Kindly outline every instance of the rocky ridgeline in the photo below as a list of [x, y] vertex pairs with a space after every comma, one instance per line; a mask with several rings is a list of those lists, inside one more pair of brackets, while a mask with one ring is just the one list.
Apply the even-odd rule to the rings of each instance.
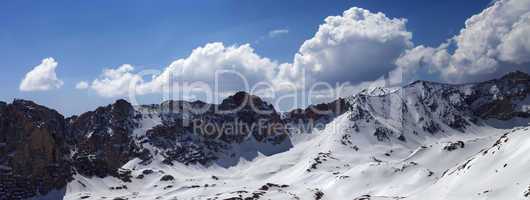
[[515, 117], [530, 118], [530, 75], [517, 71], [508, 74], [499, 79], [478, 83], [455, 85], [423, 81], [417, 81], [401, 88], [394, 90], [379, 91], [376, 95], [369, 92], [362, 92], [357, 95], [348, 98], [349, 110], [349, 117], [353, 124], [351, 128], [357, 132], [372, 132], [374, 137], [381, 142], [394, 140], [404, 142], [409, 138], [418, 138], [418, 133], [426, 132], [432, 134], [457, 131], [463, 132], [472, 125], [480, 126], [488, 119], [509, 120]]
[[474, 114], [482, 118], [495, 118], [503, 120], [507, 120], [516, 117], [521, 117], [526, 118], [530, 117], [529, 97], [530, 91], [530, 75], [522, 72], [516, 71], [507, 74], [500, 79], [488, 81], [483, 83], [476, 84], [476, 85], [473, 91], [475, 91], [470, 97], [465, 100], [471, 108]]
[[[203, 102], [167, 101], [159, 104], [134, 107], [126, 101], [118, 100], [113, 104], [76, 116], [65, 118], [57, 112], [29, 101], [17, 100], [10, 104], [0, 102], [0, 199], [23, 199], [64, 187], [74, 174], [99, 177], [114, 176], [126, 181], [131, 181], [130, 172], [120, 168], [130, 160], [138, 158], [145, 164], [159, 158], [169, 165], [177, 163], [209, 165], [213, 163], [224, 164], [238, 161], [240, 156], [248, 158], [244, 153], [259, 152], [266, 155], [286, 151], [292, 146], [288, 133], [293, 130], [285, 127], [295, 126], [295, 130], [310, 131], [314, 128], [322, 128], [336, 117], [346, 113], [352, 122], [351, 131], [362, 133], [372, 133], [375, 140], [382, 142], [396, 141], [407, 142], [420, 132], [434, 134], [448, 130], [463, 131], [469, 126], [490, 118], [506, 120], [516, 117], [530, 118], [529, 101], [530, 75], [520, 72], [513, 72], [499, 79], [475, 84], [453, 85], [419, 81], [396, 90], [381, 89], [371, 92], [365, 91], [351, 97], [292, 111], [281, 115], [272, 106], [258, 97], [244, 92], [239, 92], [225, 99], [219, 104], [208, 104]], [[346, 145], [352, 141], [341, 141]], [[345, 135], [344, 140], [352, 138]], [[244, 151], [238, 146], [245, 146]]]
[[[120, 168], [125, 164], [136, 157], [148, 163], [156, 156], [162, 156], [164, 163], [171, 165], [175, 162], [186, 164], [199, 164], [208, 165], [223, 156], [230, 157], [237, 152], [231, 151], [231, 146], [250, 141], [266, 144], [290, 143], [283, 126], [283, 122], [280, 116], [271, 105], [252, 95], [242, 92], [226, 98], [220, 105], [211, 105], [201, 102], [168, 101], [158, 105], [141, 106], [138, 110], [125, 100], [119, 100], [114, 103], [80, 115], [67, 118], [55, 111], [25, 100], [15, 100], [12, 104], [0, 103], [0, 199], [23, 199], [64, 187], [75, 173], [89, 177], [95, 176], [100, 177], [113, 176], [130, 182], [130, 172]], [[146, 117], [160, 118], [160, 123], [140, 134], [134, 134], [135, 129], [140, 129]], [[228, 124], [243, 127], [240, 129], [223, 129]], [[141, 113], [146, 109], [154, 110], [151, 114]], [[195, 108], [207, 108], [202, 111]], [[216, 128], [208, 130], [207, 126]], [[153, 147], [145, 149], [145, 145]], [[264, 130], [259, 129], [266, 126]]]
[[[272, 105], [262, 101], [259, 97], [243, 92], [239, 92], [221, 101], [220, 105], [208, 104], [198, 101], [194, 102], [172, 101], [165, 102], [159, 105], [144, 106], [144, 108], [153, 110], [160, 115], [161, 124], [150, 129], [140, 143], [147, 143], [158, 148], [164, 158], [164, 163], [171, 164], [177, 162], [188, 164], [200, 164], [207, 165], [223, 157], [238, 157], [240, 152], [233, 151], [232, 147], [242, 143], [253, 142], [257, 144], [264, 144], [289, 146], [290, 142], [283, 121]], [[258, 147], [249, 151], [260, 151]]]

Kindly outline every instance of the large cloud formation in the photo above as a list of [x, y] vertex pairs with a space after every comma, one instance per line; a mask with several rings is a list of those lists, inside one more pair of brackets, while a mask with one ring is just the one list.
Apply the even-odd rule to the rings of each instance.
[[411, 39], [412, 34], [406, 30], [406, 19], [390, 19], [382, 13], [373, 13], [367, 10], [355, 7], [345, 11], [342, 15], [327, 17], [314, 36], [302, 44], [292, 63], [279, 63], [271, 59], [259, 56], [249, 44], [226, 46], [222, 43], [209, 43], [193, 50], [189, 56], [174, 61], [159, 74], [150, 80], [144, 81], [142, 75], [135, 74], [131, 66], [124, 70], [120, 68], [107, 70], [97, 79], [93, 81], [90, 87], [102, 96], [111, 97], [124, 95], [125, 85], [131, 83], [137, 84], [136, 93], [144, 94], [161, 92], [170, 87], [182, 87], [186, 81], [201, 81], [210, 85], [214, 85], [213, 80], [217, 77], [223, 91], [229, 91], [247, 89], [246, 82], [251, 86], [262, 83], [269, 85], [278, 89], [285, 89], [285, 85], [298, 89], [316, 81], [323, 81], [333, 84], [346, 81], [356, 83], [376, 79], [394, 67], [394, 61], [412, 45]]
[[404, 51], [412, 46], [411, 38], [412, 34], [406, 30], [406, 19], [390, 19], [382, 13], [373, 13], [367, 10], [354, 7], [344, 12], [342, 16], [330, 16], [325, 19], [325, 23], [321, 25], [314, 37], [304, 42], [299, 51], [294, 58], [294, 62], [290, 68], [283, 68], [279, 78], [287, 78], [293, 81], [297, 80], [300, 74], [304, 73], [308, 74], [309, 82], [316, 81], [323, 81], [331, 83], [344, 82], [358, 83], [362, 81], [367, 81], [376, 79], [395, 67], [394, 62]]
[[[523, 65], [530, 63], [530, 0], [500, 0], [494, 2], [491, 6], [480, 13], [471, 17], [466, 21], [465, 26], [458, 35], [436, 48], [421, 46], [416, 47], [399, 58], [396, 64], [401, 67], [406, 75], [415, 74], [419, 70], [431, 73], [438, 73], [442, 80], [462, 82], [469, 81], [490, 76], [497, 76], [502, 73], [516, 69], [529, 69]], [[454, 51], [450, 50], [454, 45]]]
[[19, 88], [22, 91], [45, 91], [62, 87], [63, 81], [57, 78], [55, 70], [59, 64], [53, 59], [55, 58], [46, 58], [42, 60], [41, 64], [35, 66], [32, 70], [27, 73], [21, 82]]
[[216, 80], [221, 84], [223, 89], [230, 90], [237, 89], [241, 84], [246, 83], [253, 85], [263, 81], [271, 80], [274, 76], [278, 63], [267, 58], [262, 57], [256, 54], [253, 48], [248, 44], [237, 46], [231, 46], [225, 47], [223, 43], [209, 43], [202, 47], [197, 48], [186, 58], [179, 59], [171, 63], [162, 73], [150, 82], [145, 84], [141, 89], [146, 92], [157, 92], [172, 82], [177, 85], [181, 85], [187, 82], [201, 81], [209, 85], [214, 85]]
[[[437, 47], [432, 47], [421, 45], [415, 46], [411, 41], [413, 34], [406, 29], [407, 19], [391, 18], [382, 13], [375, 13], [356, 7], [344, 11], [342, 15], [327, 17], [313, 37], [305, 41], [295, 55], [292, 62], [282, 63], [258, 55], [249, 44], [226, 46], [222, 43], [209, 43], [193, 50], [188, 57], [177, 59], [157, 75], [134, 72], [133, 66], [125, 65], [115, 69], [109, 69], [90, 84], [90, 88], [102, 96], [110, 97], [123, 96], [131, 83], [136, 87], [136, 94], [160, 93], [168, 89], [192, 87], [185, 83], [200, 81], [211, 87], [222, 85], [220, 92], [239, 90], [247, 90], [248, 86], [265, 83], [277, 89], [307, 90], [309, 86], [318, 81], [326, 82], [331, 84], [349, 82], [353, 84], [348, 88], [358, 88], [354, 84], [383, 86], [404, 84], [414, 79], [423, 78], [461, 82], [492, 77], [516, 69], [529, 69], [524, 67], [530, 63], [530, 8], [530, 0], [500, 0], [494, 2], [482, 12], [469, 18], [460, 33]], [[151, 75], [150, 79], [143, 80], [147, 75]], [[214, 83], [216, 77], [219, 84]]]
[[[267, 58], [261, 57], [255, 53], [253, 48], [248, 44], [237, 46], [225, 46], [221, 43], [209, 43], [204, 46], [194, 49], [188, 57], [176, 60], [159, 73], [155, 70], [150, 70], [139, 73], [135, 71], [134, 67], [128, 64], [123, 65], [115, 69], [105, 69], [100, 77], [96, 79], [90, 84], [90, 88], [94, 90], [100, 95], [106, 97], [111, 97], [126, 96], [132, 89], [137, 94], [145, 94], [166, 92], [170, 90], [185, 89], [193, 89], [189, 87], [195, 87], [204, 86], [213, 87], [216, 81], [220, 84], [221, 90], [234, 90], [241, 89], [245, 83], [252, 85], [264, 81], [271, 80], [274, 76], [278, 63]], [[143, 79], [147, 76], [153, 77], [147, 81]], [[196, 83], [202, 83], [198, 86]]]

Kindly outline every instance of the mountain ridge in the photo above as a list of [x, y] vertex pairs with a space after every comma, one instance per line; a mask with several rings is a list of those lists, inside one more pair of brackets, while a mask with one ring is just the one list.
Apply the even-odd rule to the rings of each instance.
[[[123, 168], [132, 162], [139, 167], [152, 165], [159, 162], [168, 166], [197, 166], [233, 168], [261, 157], [281, 155], [296, 151], [300, 133], [316, 133], [315, 137], [331, 137], [319, 144], [327, 151], [319, 152], [306, 170], [310, 174], [335, 157], [335, 152], [363, 152], [381, 144], [404, 146], [393, 153], [405, 154], [407, 148], [418, 148], [440, 138], [465, 137], [459, 134], [481, 134], [478, 130], [495, 128], [491, 120], [509, 121], [515, 118], [530, 119], [529, 99], [530, 76], [523, 72], [512, 72], [498, 79], [477, 83], [452, 85], [421, 81], [417, 81], [396, 90], [381, 90], [376, 94], [372, 92], [363, 92], [327, 103], [312, 105], [304, 109], [296, 109], [280, 115], [272, 105], [251, 94], [240, 92], [228, 97], [219, 104], [208, 104], [204, 102], [166, 101], [159, 104], [135, 106], [124, 100], [118, 100], [114, 103], [79, 115], [66, 118], [56, 111], [26, 100], [14, 100], [12, 104], [0, 103], [0, 115], [1, 149], [2, 181], [14, 184], [0, 186], [0, 196], [12, 199], [24, 199], [64, 187], [70, 180], [82, 177], [114, 177], [126, 184], [135, 182], [139, 177], [133, 168]], [[235, 133], [224, 129], [206, 130], [204, 124], [212, 124], [215, 128], [225, 124], [252, 127]], [[384, 156], [375, 155], [367, 158], [377, 163], [385, 162]], [[15, 169], [32, 162], [33, 169], [20, 172]], [[33, 144], [36, 148], [18, 147], [17, 141], [28, 141], [23, 143]], [[464, 148], [464, 143], [454, 142], [448, 149]], [[253, 128], [260, 120], [264, 120], [266, 128]], [[42, 160], [34, 160], [26, 155], [44, 155]], [[210, 107], [199, 112], [193, 112], [196, 107]], [[320, 136], [319, 132], [330, 132], [334, 136]], [[41, 176], [52, 171], [53, 177]], [[24, 182], [30, 187], [18, 187]], [[57, 173], [49, 166], [55, 166]], [[350, 155], [342, 155], [348, 160]], [[46, 155], [41, 152], [54, 152]]]

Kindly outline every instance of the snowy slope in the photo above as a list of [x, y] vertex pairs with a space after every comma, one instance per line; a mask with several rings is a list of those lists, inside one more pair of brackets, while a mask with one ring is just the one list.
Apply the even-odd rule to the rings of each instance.
[[[287, 144], [262, 143], [252, 138], [238, 143], [230, 143], [220, 152], [213, 152], [217, 157], [216, 161], [206, 165], [177, 162], [167, 163], [165, 154], [168, 150], [144, 140], [151, 130], [166, 123], [165, 116], [144, 108], [136, 108], [142, 117], [133, 133], [136, 142], [151, 153], [152, 158], [148, 163], [137, 158], [129, 161], [121, 168], [131, 171], [131, 182], [109, 176], [105, 178], [87, 177], [77, 174], [64, 191], [65, 199], [229, 199], [352, 199], [360, 200], [399, 199], [530, 199], [530, 174], [528, 170], [530, 146], [528, 78], [521, 80], [518, 74], [514, 80], [513, 75], [479, 84], [452, 85], [418, 81], [402, 88], [369, 90], [364, 91], [347, 99], [348, 109], [339, 115], [324, 116], [328, 122], [324, 128], [302, 133], [291, 132]], [[208, 144], [208, 139], [185, 135], [171, 142], [173, 148], [188, 145], [201, 149], [202, 145]], [[185, 154], [194, 155], [188, 149]], [[192, 116], [193, 112], [181, 115]]]
[[[456, 137], [465, 143], [465, 147], [450, 151], [444, 149], [449, 143], [439, 142], [413, 148], [400, 144], [378, 144], [370, 135], [354, 134], [351, 138], [357, 141], [358, 151], [340, 143], [343, 136], [327, 131], [347, 128], [341, 125], [348, 123], [347, 115], [343, 115], [330, 124], [327, 129], [317, 134], [313, 134], [287, 152], [277, 154], [270, 156], [261, 156], [252, 161], [243, 162], [232, 168], [176, 165], [170, 166], [154, 162], [146, 166], [133, 161], [127, 164], [125, 168], [133, 169], [133, 176], [137, 177], [148, 168], [154, 173], [144, 175], [142, 179], [134, 178], [131, 183], [126, 183], [114, 178], [106, 179], [78, 177], [67, 186], [66, 199], [81, 199], [88, 196], [92, 199], [106, 198], [169, 199], [202, 199], [215, 198], [222, 199], [241, 196], [248, 197], [257, 195], [264, 199], [314, 199], [321, 193], [324, 199], [352, 199], [368, 195], [377, 199], [409, 197], [413, 199], [423, 199], [428, 196], [432, 199], [474, 199], [513, 199], [517, 197], [523, 199], [523, 191], [528, 185], [530, 180], [521, 174], [527, 174], [528, 159], [523, 159], [530, 149], [530, 132], [528, 128], [515, 130], [507, 136], [509, 140], [500, 147], [491, 147], [488, 154], [484, 155], [485, 149], [495, 144], [499, 137], [493, 136], [468, 140]], [[176, 180], [166, 181], [159, 181], [165, 175], [171, 175]], [[504, 130], [491, 129], [492, 135], [503, 134]], [[461, 169], [463, 164], [472, 159], [468, 165], [475, 166], [468, 169]], [[125, 185], [127, 189], [109, 189], [113, 187], [119, 187]], [[475, 180], [486, 180], [478, 185]], [[504, 168], [502, 163], [508, 163], [508, 167]], [[487, 178], [480, 177], [489, 172]]]
[[530, 178], [528, 168], [530, 161], [529, 155], [530, 151], [530, 128], [526, 127], [524, 128], [517, 128], [503, 135], [492, 145], [488, 145], [477, 153], [447, 171], [444, 176], [427, 189], [416, 194], [412, 195], [410, 199], [512, 199], [528, 199], [530, 194]]

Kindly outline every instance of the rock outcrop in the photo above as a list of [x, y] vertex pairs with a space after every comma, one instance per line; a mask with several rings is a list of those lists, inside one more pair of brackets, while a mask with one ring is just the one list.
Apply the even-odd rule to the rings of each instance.
[[53, 189], [61, 189], [71, 178], [71, 167], [69, 157], [69, 148], [67, 144], [67, 132], [64, 117], [56, 111], [44, 107], [36, 104], [30, 101], [20, 100], [16, 100], [11, 104], [1, 103], [0, 109], [0, 199], [22, 199], [31, 197], [38, 194], [45, 194]]
[[75, 116], [67, 119], [68, 123], [68, 130], [70, 134], [75, 136], [76, 143], [74, 146], [72, 159], [77, 172], [83, 175], [103, 177], [110, 175], [119, 176], [119, 168], [132, 159], [139, 156], [142, 153], [140, 148], [133, 139], [132, 134], [133, 130], [138, 127], [137, 117], [140, 117], [131, 104], [124, 100], [117, 100], [114, 104], [104, 107], [100, 107], [93, 111], [85, 113], [79, 116]]
[[303, 109], [300, 108], [287, 112], [284, 117], [286, 123], [305, 132], [310, 131], [314, 128], [323, 129], [325, 125], [333, 120], [334, 118], [343, 114], [351, 108], [350, 104], [345, 98], [340, 98], [336, 100], [328, 103], [324, 103], [308, 106], [307, 108]]
[[247, 149], [247, 152], [260, 152], [266, 154], [270, 153], [261, 152], [260, 145], [266, 145], [277, 146], [276, 151], [286, 151], [291, 145], [285, 127], [284, 122], [273, 106], [265, 102], [258, 97], [244, 92], [240, 92], [228, 97], [219, 104], [208, 104], [198, 101], [194, 102], [170, 101], [157, 105], [144, 106], [143, 109], [154, 110], [159, 113], [160, 124], [147, 131], [146, 137], [141, 142], [157, 147], [161, 151], [166, 163], [171, 164], [175, 161], [186, 164], [199, 164], [207, 165], [220, 159], [227, 158], [237, 159], [241, 155], [232, 148], [243, 143], [255, 143], [251, 149]]
[[507, 74], [499, 79], [489, 81], [482, 83], [476, 85], [475, 93], [468, 99], [466, 99], [467, 102], [471, 102], [471, 107], [476, 115], [483, 118], [494, 118], [502, 120], [507, 120], [516, 117], [521, 117], [526, 118], [530, 117], [530, 108], [525, 107], [530, 100], [529, 96], [530, 92], [530, 75], [520, 71], [516, 71]]

